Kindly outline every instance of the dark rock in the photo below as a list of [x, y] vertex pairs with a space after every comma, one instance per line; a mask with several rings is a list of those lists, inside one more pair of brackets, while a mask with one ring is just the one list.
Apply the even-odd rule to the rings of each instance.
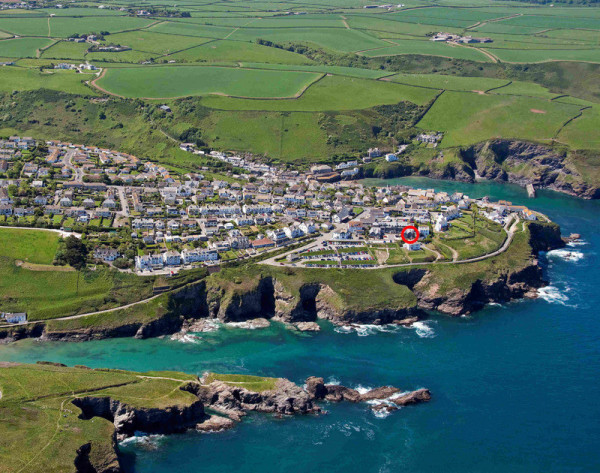
[[417, 390], [401, 396], [392, 399], [393, 403], [399, 406], [404, 406], [409, 405], [416, 404], [429, 401], [431, 398], [431, 392], [427, 389], [423, 388], [418, 390]]
[[309, 377], [306, 381], [306, 389], [313, 399], [319, 400], [324, 399], [327, 393], [327, 389], [325, 386], [323, 377]]
[[360, 395], [360, 401], [368, 401], [372, 400], [385, 399], [401, 391], [399, 388], [387, 386], [382, 386], [384, 387], [379, 387], [371, 390], [364, 394]]
[[196, 424], [196, 430], [203, 432], [214, 432], [226, 430], [231, 428], [235, 425], [235, 421], [229, 418], [215, 415], [209, 415], [205, 420], [200, 423]]
[[352, 402], [361, 402], [361, 396], [359, 392], [353, 389], [344, 386], [338, 385], [326, 385], [327, 395], [326, 393], [325, 399], [332, 402], [338, 402], [346, 400]]

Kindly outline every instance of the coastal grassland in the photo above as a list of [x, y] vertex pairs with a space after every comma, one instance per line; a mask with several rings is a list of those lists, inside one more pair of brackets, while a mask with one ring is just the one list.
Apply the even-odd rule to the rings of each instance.
[[316, 111], [339, 110], [357, 110], [385, 104], [395, 104], [402, 101], [407, 101], [420, 105], [424, 105], [435, 97], [437, 91], [405, 85], [381, 81], [339, 76], [328, 76], [309, 87], [300, 98], [280, 101], [256, 100], [250, 100], [228, 97], [207, 97], [202, 100], [203, 106], [224, 110], [252, 110], [275, 111]]
[[148, 297], [152, 294], [152, 281], [129, 274], [121, 273], [114, 270], [99, 269], [82, 273], [71, 271], [35, 271], [17, 265], [14, 259], [7, 257], [0, 257], [0, 304], [5, 311], [14, 312], [27, 312], [29, 320], [41, 320], [110, 308]]
[[250, 62], [242, 62], [240, 67], [263, 69], [284, 70], [288, 70], [325, 73], [334, 75], [347, 76], [368, 79], [377, 79], [390, 74], [388, 72], [380, 70], [352, 67], [312, 64], [308, 65], [302, 64], [273, 64]]
[[52, 264], [55, 255], [59, 244], [59, 233], [48, 231], [6, 228], [0, 227], [0, 256], [38, 264]]
[[70, 70], [54, 70], [50, 71], [46, 70], [42, 72], [36, 69], [31, 68], [13, 67], [4, 67], [0, 69], [0, 92], [7, 92], [11, 93], [16, 90], [28, 90], [47, 89], [72, 93], [83, 95], [98, 95], [96, 91], [83, 84], [83, 81], [95, 79], [95, 74], [80, 74]]
[[[180, 35], [162, 34], [148, 29], [144, 29], [123, 33], [111, 34], [108, 38], [111, 43], [119, 44], [123, 46], [127, 46], [137, 51], [157, 54], [172, 54], [192, 47], [201, 45], [210, 40]], [[120, 53], [113, 53], [117, 55]]]
[[565, 122], [579, 113], [579, 107], [536, 98], [517, 96], [485, 95], [471, 94], [467, 96], [459, 92], [445, 92], [438, 99], [418, 125], [421, 129], [444, 131], [442, 145], [446, 147], [465, 145], [497, 137], [508, 139], [526, 139], [541, 142], [550, 142]]
[[255, 392], [262, 392], [271, 390], [275, 388], [278, 378], [253, 376], [251, 375], [229, 374], [208, 373], [204, 378], [204, 384], [209, 384], [215, 381], [221, 381], [228, 385], [243, 388]]
[[507, 236], [506, 232], [500, 226], [480, 217], [476, 219], [475, 228], [475, 234], [473, 234], [473, 229], [472, 214], [467, 214], [466, 216], [452, 221], [449, 231], [438, 239], [439, 243], [454, 249], [458, 254], [458, 259], [461, 260], [472, 258], [488, 254], [500, 248], [504, 242]]
[[[89, 143], [155, 159], [172, 166], [188, 167], [208, 164], [208, 160], [179, 149], [178, 142], [165, 136], [160, 129], [154, 127], [141, 102], [112, 99], [104, 103], [99, 103], [88, 97], [41, 89], [0, 96], [0, 108], [3, 119], [0, 125], [3, 134], [8, 135], [18, 133], [46, 140], [55, 139]], [[140, 141], [139, 136], [145, 137]]]
[[503, 79], [479, 77], [468, 77], [432, 74], [409, 74], [399, 73], [385, 79], [387, 80], [399, 83], [410, 85], [455, 91], [477, 91], [484, 92], [490, 89], [494, 89], [509, 84], [508, 80]]
[[296, 160], [304, 157], [309, 160], [320, 159], [333, 150], [327, 144], [327, 137], [325, 132], [319, 125], [317, 116], [311, 113], [297, 112], [215, 111], [203, 121], [206, 140], [212, 145], [223, 149], [238, 150], [249, 150], [256, 154], [266, 155], [275, 159]]
[[[95, 397], [109, 397], [133, 407], [143, 409], [155, 408], [164, 409], [174, 406], [186, 407], [197, 401], [194, 395], [178, 388], [195, 377], [179, 373], [137, 373], [115, 370], [89, 369], [82, 367], [67, 367], [50, 364], [25, 365], [9, 363], [0, 367], [0, 389], [2, 396], [0, 403], [0, 463], [4, 473], [34, 473], [42, 464], [47, 472], [72, 471], [78, 449], [88, 442], [90, 446], [89, 461], [97, 469], [118, 467], [118, 461], [112, 446], [114, 427], [111, 421], [98, 417], [86, 419], [80, 417], [81, 411], [71, 403], [74, 399], [88, 395]], [[168, 377], [174, 379], [159, 379], [159, 377]]]
[[230, 35], [234, 31], [234, 27], [226, 27], [203, 25], [179, 21], [163, 21], [149, 28], [149, 31], [175, 35], [202, 37], [212, 39], [222, 39]]
[[49, 22], [48, 18], [0, 18], [0, 30], [8, 32], [20, 36], [26, 36], [49, 37], [48, 21]]
[[260, 63], [268, 63], [285, 65], [289, 69], [295, 69], [289, 65], [309, 64], [314, 62], [304, 56], [293, 52], [261, 45], [255, 43], [225, 40], [207, 40], [204, 44], [194, 47], [186, 49], [168, 56], [168, 60], [174, 60], [186, 62], [233, 62], [244, 61]]
[[52, 44], [52, 40], [40, 38], [19, 38], [17, 39], [12, 39], [0, 40], [0, 57], [17, 58], [21, 58], [26, 57], [35, 58], [38, 50], [46, 47]]
[[479, 51], [475, 48], [471, 47], [432, 42], [427, 40], [402, 40], [394, 39], [389, 41], [393, 45], [388, 44], [384, 47], [363, 51], [359, 54], [369, 57], [376, 57], [402, 55], [413, 54], [438, 56], [484, 62], [490, 62], [491, 60], [488, 56]]
[[600, 149], [600, 138], [598, 135], [598, 126], [600, 122], [600, 106], [595, 104], [589, 108], [582, 109], [580, 116], [571, 121], [565, 126], [561, 130], [557, 138], [559, 141], [570, 144], [573, 148], [596, 150]]
[[244, 41], [254, 41], [259, 38], [277, 43], [287, 43], [292, 42], [296, 43], [313, 44], [331, 50], [343, 52], [353, 52], [360, 51], [388, 46], [386, 42], [360, 31], [346, 29], [341, 22], [339, 28], [241, 28], [232, 33], [229, 39]]
[[84, 60], [89, 45], [82, 43], [78, 43], [66, 41], [59, 41], [43, 51], [40, 55], [41, 58], [45, 59]]
[[546, 88], [538, 84], [532, 82], [512, 81], [504, 86], [503, 85], [489, 92], [493, 94], [510, 95], [517, 95], [552, 99], [558, 96], [558, 94], [552, 93]]
[[74, 34], [89, 34], [93, 32], [98, 33], [101, 31], [106, 31], [113, 33], [146, 27], [154, 22], [154, 20], [125, 16], [113, 16], [109, 17], [87, 17], [77, 18], [75, 22], [72, 18], [60, 17], [54, 17], [49, 19], [50, 29], [50, 36], [66, 38]]
[[331, 292], [323, 295], [330, 306], [341, 312], [348, 311], [364, 312], [382, 309], [399, 310], [411, 308], [416, 306], [416, 296], [405, 286], [401, 286], [395, 283], [391, 273], [381, 270], [368, 271], [356, 269], [325, 269], [283, 268], [252, 264], [244, 266], [224, 269], [219, 273], [212, 274], [207, 280], [207, 286], [217, 287], [224, 291], [224, 299], [225, 303], [236, 295], [243, 294], [258, 287], [261, 278], [268, 277], [274, 278], [295, 298], [300, 298], [300, 291], [303, 286], [321, 284], [331, 288]]
[[600, 49], [531, 49], [510, 49], [486, 48], [486, 50], [498, 57], [502, 62], [525, 63], [534, 63], [548, 61], [578, 61], [600, 63]]
[[37, 265], [50, 265], [58, 247], [58, 235], [52, 232], [35, 230], [0, 228], [0, 305], [3, 311], [16, 312], [27, 312], [30, 320], [40, 320], [118, 306], [137, 298], [141, 299], [151, 295], [153, 278], [143, 279], [132, 275], [104, 269], [82, 273], [77, 272], [55, 271], [35, 271], [17, 264], [18, 260]]
[[458, 264], [433, 264], [428, 267], [430, 274], [428, 281], [429, 288], [435, 286], [438, 294], [444, 294], [454, 289], [467, 290], [477, 281], [494, 281], [499, 277], [520, 270], [530, 263], [532, 256], [532, 248], [530, 244], [530, 233], [527, 224], [518, 224], [525, 226], [525, 231], [516, 231], [508, 250], [495, 257], [472, 263]]
[[245, 97], [289, 97], [293, 96], [319, 78], [319, 74], [287, 71], [274, 71], [232, 68], [195, 66], [158, 66], [146, 68], [126, 68], [110, 69], [106, 75], [98, 81], [98, 85], [117, 95], [132, 97], [141, 97], [158, 98], [210, 94], [221, 94]]

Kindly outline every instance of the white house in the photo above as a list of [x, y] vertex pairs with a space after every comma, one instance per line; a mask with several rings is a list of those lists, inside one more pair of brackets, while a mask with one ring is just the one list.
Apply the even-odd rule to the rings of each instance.
[[445, 216], [440, 214], [437, 217], [434, 228], [436, 232], [440, 232], [444, 231], [448, 229], [448, 222]]
[[419, 242], [416, 242], [412, 243], [405, 243], [403, 244], [403, 248], [407, 249], [409, 251], [417, 251], [421, 249], [421, 243]]
[[164, 253], [162, 254], [163, 262], [166, 266], [177, 266], [181, 264], [181, 256], [179, 252], [171, 250]]

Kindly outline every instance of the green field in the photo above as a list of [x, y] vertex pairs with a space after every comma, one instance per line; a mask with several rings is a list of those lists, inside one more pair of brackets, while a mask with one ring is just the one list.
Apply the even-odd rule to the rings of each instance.
[[16, 58], [27, 57], [35, 58], [38, 49], [44, 48], [52, 44], [52, 41], [48, 39], [34, 38], [20, 38], [18, 39], [14, 39], [0, 40], [0, 57]]
[[0, 239], [3, 243], [0, 247], [0, 257], [6, 257], [38, 264], [51, 264], [58, 248], [59, 234], [55, 232], [45, 231], [33, 231], [25, 229], [18, 229], [4, 228], [0, 227]]
[[186, 407], [197, 401], [196, 396], [180, 388], [192, 381], [197, 383], [197, 377], [183, 373], [169, 372], [136, 373], [118, 370], [94, 370], [83, 367], [70, 368], [48, 364], [23, 365], [14, 363], [0, 366], [0, 389], [2, 396], [0, 403], [0, 462], [3, 472], [29, 472], [39, 471], [38, 464], [43, 464], [46, 471], [72, 471], [77, 453], [83, 442], [88, 442], [91, 448], [89, 462], [99, 468], [118, 467], [118, 462], [113, 446], [114, 425], [108, 420], [100, 417], [86, 419], [72, 401], [83, 396], [109, 397], [118, 402], [135, 407], [166, 409]]
[[0, 69], [0, 92], [11, 92], [17, 90], [33, 90], [42, 88], [84, 95], [97, 95], [94, 89], [84, 86], [83, 81], [94, 79], [95, 74], [79, 74], [74, 71], [64, 70], [57, 70], [41, 72], [36, 69], [31, 69], [7, 66]]
[[[109, 70], [107, 76], [98, 81], [98, 85], [116, 95], [131, 97], [161, 98], [194, 95], [217, 94], [257, 98], [264, 97], [291, 97], [299, 93], [306, 87], [319, 78], [320, 74], [287, 71], [283, 72], [275, 71], [234, 68], [191, 66], [163, 67], [156, 67], [148, 68], [122, 68]], [[142, 89], [139, 86], [140, 82], [148, 85]]]
[[[211, 162], [180, 151], [173, 140], [190, 128], [198, 128], [206, 145], [221, 150], [249, 151], [271, 159], [299, 164], [358, 156], [371, 146], [391, 149], [423, 130], [444, 132], [443, 147], [468, 146], [494, 137], [548, 143], [558, 142], [577, 150], [599, 150], [594, 131], [600, 125], [595, 106], [600, 100], [600, 8], [477, 0], [445, 0], [407, 4], [405, 8], [365, 9], [365, 0], [300, 3], [224, 1], [167, 5], [156, 0], [144, 4], [157, 10], [143, 18], [114, 7], [102, 8], [94, 1], [57, 8], [0, 11], [0, 58], [4, 63], [14, 59], [17, 67], [0, 68], [0, 93], [8, 94], [48, 89], [48, 94], [18, 96], [34, 102], [31, 112], [7, 96], [2, 99], [2, 130], [117, 147], [187, 169]], [[62, 71], [40, 71], [62, 61], [79, 64], [88, 61], [105, 70], [96, 84], [117, 98], [142, 100], [111, 101], [99, 108], [88, 97], [105, 93], [83, 83], [93, 77]], [[422, 171], [452, 165], [447, 158], [438, 164], [420, 146], [406, 158]], [[487, 43], [457, 44], [429, 41], [438, 31], [492, 39]], [[155, 112], [150, 123], [141, 103], [156, 105], [157, 98], [168, 103], [175, 112], [167, 117]], [[99, 34], [98, 43], [76, 43], [65, 40], [72, 34]], [[89, 48], [118, 44], [132, 49], [120, 52], [87, 52]], [[55, 98], [50, 92], [68, 92], [74, 96]], [[67, 103], [78, 103], [69, 113], [62, 113]], [[126, 8], [143, 8], [128, 1]], [[426, 110], [442, 90], [443, 94]]]
[[214, 97], [203, 99], [203, 104], [209, 107], [228, 110], [257, 110], [290, 111], [350, 110], [361, 109], [386, 104], [393, 104], [402, 101], [407, 101], [422, 105], [435, 97], [436, 92], [427, 89], [380, 81], [338, 76], [328, 76], [313, 85], [298, 99], [277, 101], [257, 100], [248, 100], [232, 98]]
[[44, 267], [31, 269], [18, 265], [18, 260], [37, 265], [51, 265], [58, 246], [58, 237], [56, 233], [44, 231], [0, 228], [0, 305], [4, 311], [27, 312], [30, 320], [46, 319], [117, 306], [130, 299], [133, 292], [140, 298], [148, 297], [152, 290], [152, 280], [145, 280], [132, 275], [102, 269], [81, 273], [74, 271], [61, 271], [60, 268]]
[[468, 95], [458, 92], [444, 92], [417, 126], [424, 130], [442, 130], [445, 134], [441, 145], [446, 146], [460, 146], [499, 137], [506, 138], [518, 138], [550, 142], [563, 124], [579, 112], [578, 106], [522, 96], [481, 95], [477, 94]]

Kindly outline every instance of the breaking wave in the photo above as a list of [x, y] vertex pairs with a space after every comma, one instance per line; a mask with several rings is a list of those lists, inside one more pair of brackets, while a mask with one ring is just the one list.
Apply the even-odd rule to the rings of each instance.
[[584, 258], [584, 254], [582, 252], [564, 249], [559, 249], [557, 250], [552, 250], [547, 253], [547, 257], [551, 259], [556, 257], [561, 259], [565, 261], [576, 262]]
[[395, 333], [399, 331], [401, 327], [391, 324], [382, 325], [366, 324], [354, 324], [350, 325], [339, 326], [334, 329], [337, 333], [346, 334], [355, 333], [359, 336], [366, 336], [373, 335], [379, 333]]
[[131, 446], [136, 448], [140, 448], [146, 450], [155, 450], [159, 448], [161, 443], [167, 436], [158, 434], [149, 435], [137, 432], [136, 432], [134, 436], [126, 439], [118, 443], [122, 446]]
[[188, 333], [184, 334], [175, 334], [170, 337], [171, 340], [176, 341], [183, 343], [198, 343], [203, 339], [197, 335], [191, 333]]
[[427, 324], [427, 322], [419, 321], [412, 324], [411, 327], [415, 329], [416, 334], [421, 338], [432, 338], [436, 336], [434, 329]]
[[538, 297], [550, 303], [555, 303], [563, 305], [568, 305], [567, 303], [569, 300], [568, 296], [562, 292], [557, 287], [553, 286], [548, 286], [538, 289]]

